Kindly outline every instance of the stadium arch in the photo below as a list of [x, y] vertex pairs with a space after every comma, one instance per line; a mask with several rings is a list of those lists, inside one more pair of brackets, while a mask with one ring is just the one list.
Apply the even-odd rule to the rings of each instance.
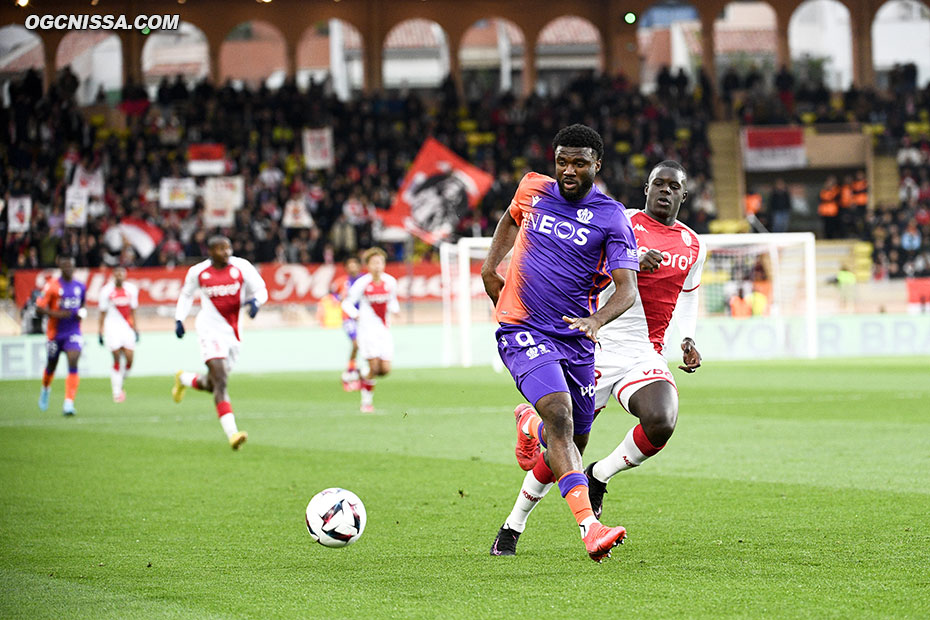
[[[406, 88], [439, 88], [452, 74], [451, 44], [447, 32], [438, 22], [428, 19], [414, 18], [404, 20], [394, 25], [386, 34], [383, 45], [382, 72], [383, 87], [387, 90]], [[415, 82], [410, 79], [414, 76], [418, 77]]]
[[466, 98], [472, 100], [488, 94], [504, 93], [508, 92], [518, 94], [523, 91], [523, 78], [526, 59], [526, 39], [520, 27], [510, 20], [497, 17], [479, 19], [464, 32], [458, 51], [463, 90]]
[[56, 72], [61, 72], [67, 67], [78, 78], [78, 87], [74, 95], [79, 105], [86, 105], [99, 101], [102, 88], [104, 101], [117, 98], [123, 85], [123, 62], [122, 41], [118, 35], [107, 31], [71, 31], [66, 34], [58, 44], [55, 64]]
[[539, 32], [535, 45], [535, 56], [536, 78], [534, 89], [539, 94], [557, 92], [576, 78], [586, 75], [600, 75], [604, 70], [605, 64], [603, 36], [599, 28], [586, 18], [573, 15], [563, 15], [549, 21]]
[[333, 92], [342, 100], [348, 99], [351, 94], [363, 90], [365, 77], [364, 64], [364, 42], [359, 31], [352, 23], [336, 18], [318, 21], [306, 29], [300, 38], [296, 48], [295, 77], [298, 88], [305, 89], [310, 85], [311, 80], [318, 83], [330, 79]]
[[219, 49], [218, 84], [231, 80], [235, 86], [244, 85], [254, 88], [263, 85], [273, 88], [280, 87], [290, 75], [290, 63], [287, 52], [287, 43], [284, 35], [278, 27], [267, 21], [256, 19], [239, 23], [227, 33]]
[[[917, 87], [927, 84], [930, 80], [930, 5], [918, 0], [888, 0], [879, 6], [875, 12], [871, 27], [872, 55], [876, 86], [881, 88], [896, 87], [897, 92], [912, 86], [903, 83], [891, 84], [895, 67], [909, 63], [913, 63], [916, 70], [914, 77]], [[904, 80], [910, 79], [905, 75]]]
[[209, 42], [203, 30], [191, 23], [182, 21], [178, 31], [162, 31], [154, 32], [148, 36], [142, 48], [141, 57], [141, 73], [143, 84], [151, 94], [157, 89], [162, 79], [172, 79], [179, 75], [183, 77], [189, 87], [209, 76], [211, 68]]
[[[704, 51], [705, 44], [703, 35], [705, 29], [700, 12], [696, 6], [687, 2], [671, 2], [661, 1], [650, 5], [637, 19], [637, 40], [642, 62], [639, 72], [640, 82], [643, 89], [650, 92], [657, 89], [657, 78], [663, 66], [667, 66], [674, 75], [680, 69], [684, 70], [693, 84], [701, 69], [707, 69]], [[718, 83], [708, 71], [708, 73], [713, 85]]]
[[752, 1], [748, 2], [733, 0], [726, 5], [714, 23], [714, 62], [719, 79], [730, 67], [743, 76], [756, 72], [764, 80], [766, 75], [774, 75], [784, 61], [783, 54], [779, 52], [778, 35], [778, 16], [773, 6], [766, 1]]
[[51, 81], [46, 75], [46, 68], [47, 64], [45, 43], [41, 37], [17, 24], [13, 24], [0, 27], [0, 100], [5, 106], [9, 104], [9, 88], [12, 83], [31, 70], [36, 70], [39, 74], [40, 79], [47, 85]]
[[853, 49], [854, 34], [854, 23], [848, 6], [838, 0], [805, 0], [792, 12], [788, 30], [790, 53], [795, 72], [801, 79], [816, 82], [821, 79], [828, 88], [835, 90], [845, 90], [855, 82], [854, 59], [857, 51]]
[[[225, 37], [237, 24], [258, 20], [273, 25], [284, 37], [285, 74], [292, 76], [300, 37], [309, 26], [321, 20], [338, 18], [356, 25], [363, 40], [365, 92], [376, 92], [382, 88], [383, 46], [388, 31], [398, 23], [410, 19], [432, 19], [445, 30], [451, 50], [457, 50], [466, 29], [480, 19], [488, 17], [488, 4], [455, 0], [431, 0], [427, 2], [304, 2], [296, 12], [297, 0], [277, 0], [266, 3], [234, 3], [218, 0], [200, 0], [172, 5], [183, 21], [198, 25], [207, 37], [211, 70], [215, 83], [220, 81], [220, 56]], [[588, 19], [601, 33], [602, 70], [612, 76], [622, 69], [634, 83], [648, 83], [648, 78], [639, 80], [639, 57], [647, 55], [637, 44], [636, 27], [651, 6], [678, 6], [681, 1], [617, 0], [538, 0], [528, 12], [526, 3], [497, 3], [492, 10], [496, 17], [510, 20], [522, 30], [528, 42], [536, 42], [543, 25], [561, 15], [576, 15]], [[842, 0], [849, 13], [845, 18], [852, 42], [844, 46], [846, 83], [850, 80], [860, 87], [874, 84], [872, 24], [882, 0]], [[790, 58], [804, 56], [788, 31], [796, 10], [805, 6], [798, 0], [768, 0], [778, 15], [778, 45], [787, 64]], [[38, 8], [34, 2], [24, 8], [10, 2], [0, 3], [0, 24], [23, 24], [29, 15], [73, 12], [73, 3], [63, 0], [44, 0]], [[141, 81], [141, 54], [146, 38], [141, 32], [119, 32], [122, 43], [124, 81]], [[698, 4], [697, 18], [701, 25], [702, 49], [714, 49], [714, 23], [727, 0], [709, 0]], [[54, 79], [53, 55], [65, 31], [35, 31], [44, 43], [46, 84]], [[138, 13], [136, 0], [107, 0], [106, 6], [85, 7], [88, 14]], [[524, 54], [523, 95], [529, 95], [535, 83], [535, 45], [528, 44]], [[461, 89], [458, 52], [449, 56], [449, 74]], [[713, 54], [707, 53], [700, 62], [710, 77], [715, 75]], [[632, 25], [624, 19], [628, 12], [633, 20]], [[795, 44], [795, 50], [790, 50], [789, 37]]]

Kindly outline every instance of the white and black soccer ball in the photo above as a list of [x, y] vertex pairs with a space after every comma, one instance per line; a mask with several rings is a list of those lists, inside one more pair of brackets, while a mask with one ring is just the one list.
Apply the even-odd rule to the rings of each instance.
[[350, 491], [340, 488], [328, 488], [315, 495], [310, 501], [306, 510], [306, 524], [309, 534], [319, 543], [328, 547], [343, 547], [351, 544], [359, 539], [365, 528], [367, 517], [364, 505], [358, 497]]

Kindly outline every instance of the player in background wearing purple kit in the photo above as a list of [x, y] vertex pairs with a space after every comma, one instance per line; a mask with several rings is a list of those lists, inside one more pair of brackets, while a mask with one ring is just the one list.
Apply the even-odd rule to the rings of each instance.
[[[629, 309], [635, 298], [638, 263], [636, 241], [622, 205], [602, 193], [593, 183], [603, 155], [603, 140], [592, 128], [577, 124], [560, 130], [553, 141], [556, 179], [530, 172], [522, 179], [512, 203], [499, 222], [482, 269], [482, 277], [500, 327], [496, 334], [499, 352], [522, 394], [533, 404], [539, 414], [534, 425], [527, 425], [517, 416], [518, 432], [543, 441], [543, 427], [548, 451], [539, 462], [558, 485], [576, 519], [589, 557], [600, 562], [627, 535], [624, 527], [604, 527], [594, 516], [588, 496], [587, 479], [582, 472], [581, 456], [594, 416], [594, 350], [599, 328]], [[491, 549], [491, 555], [512, 555], [517, 538], [505, 539], [510, 531], [502, 527]], [[604, 306], [597, 310], [598, 294], [612, 281], [617, 291]], [[512, 247], [514, 252], [505, 279], [497, 273], [497, 267]]]
[[74, 401], [79, 384], [78, 363], [82, 348], [83, 340], [80, 324], [86, 313], [85, 305], [86, 291], [84, 284], [73, 279], [75, 264], [73, 257], [59, 257], [58, 262], [61, 273], [60, 277], [49, 279], [44, 286], [42, 294], [37, 303], [37, 310], [41, 315], [48, 316], [47, 328], [47, 365], [43, 374], [42, 385], [38, 401], [38, 408], [44, 412], [48, 409], [52, 382], [61, 351], [65, 351], [68, 361], [68, 373], [65, 383], [65, 396], [63, 406], [63, 415], [72, 417], [75, 413]]
[[[344, 391], [349, 392], [360, 390], [361, 385], [361, 377], [357, 367], [357, 357], [359, 348], [357, 338], [357, 320], [349, 317], [343, 310], [343, 329], [352, 343], [347, 367], [341, 377]], [[360, 258], [353, 256], [349, 256], [344, 263], [346, 274], [341, 280], [333, 285], [338, 299], [341, 303], [347, 298], [350, 288], [362, 275]]]

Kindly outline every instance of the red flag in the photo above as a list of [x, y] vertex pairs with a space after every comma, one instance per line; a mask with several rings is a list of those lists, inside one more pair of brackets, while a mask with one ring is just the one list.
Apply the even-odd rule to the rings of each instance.
[[216, 143], [193, 143], [188, 146], [188, 173], [195, 176], [202, 175], [222, 175], [225, 171], [225, 145]]
[[384, 216], [384, 226], [402, 227], [430, 243], [434, 244], [449, 236], [455, 229], [459, 221], [469, 208], [474, 208], [490, 188], [493, 182], [493, 177], [458, 156], [433, 138], [427, 138], [415, 159], [390, 209]]

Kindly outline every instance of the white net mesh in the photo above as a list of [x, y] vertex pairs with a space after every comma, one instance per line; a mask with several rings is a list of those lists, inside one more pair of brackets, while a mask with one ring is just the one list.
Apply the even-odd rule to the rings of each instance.
[[702, 317], [727, 317], [737, 320], [767, 318], [774, 321], [776, 336], [773, 346], [773, 355], [781, 357], [816, 357], [816, 297], [814, 239], [811, 233], [791, 233], [783, 234], [705, 235], [701, 237], [708, 249], [702, 277], [701, 292]]

